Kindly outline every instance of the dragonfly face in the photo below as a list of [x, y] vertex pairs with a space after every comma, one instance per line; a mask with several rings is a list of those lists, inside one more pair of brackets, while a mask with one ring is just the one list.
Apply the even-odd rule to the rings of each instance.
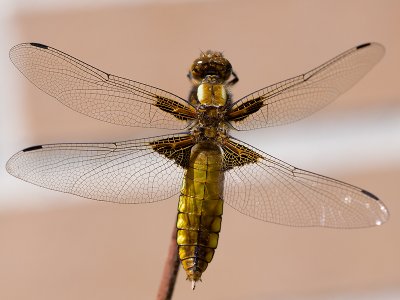
[[248, 130], [285, 124], [304, 118], [324, 107], [362, 78], [384, 56], [384, 47], [376, 43], [369, 43], [354, 47], [310, 71], [284, 81], [268, 86], [233, 102], [228, 89], [238, 81], [230, 63], [220, 52], [206, 51], [190, 67], [189, 77], [194, 85], [187, 100], [155, 87], [106, 73], [56, 49], [38, 43], [28, 43], [14, 46], [10, 52], [11, 59], [18, 69], [35, 85], [67, 106], [79, 112], [100, 120], [125, 126], [150, 127], [185, 130], [181, 133], [150, 138], [108, 143], [52, 144], [33, 146], [16, 153], [7, 163], [7, 172], [21, 179], [43, 187], [97, 200], [124, 203], [145, 203], [163, 200], [174, 196], [179, 197], [177, 224], [177, 241], [180, 258], [190, 280], [194, 283], [199, 280], [213, 257], [221, 227], [223, 208], [225, 203], [244, 214], [268, 222], [292, 226], [316, 226], [340, 228], [355, 228], [379, 225], [387, 221], [389, 214], [382, 201], [370, 192], [343, 182], [294, 167], [231, 136], [229, 130]]
[[190, 77], [194, 80], [194, 84], [199, 84], [209, 76], [215, 76], [215, 83], [219, 83], [222, 84], [228, 80], [232, 73], [232, 67], [229, 61], [225, 58], [223, 56], [221, 52], [215, 52], [210, 50], [203, 53], [201, 53], [200, 57], [194, 61], [190, 69]]

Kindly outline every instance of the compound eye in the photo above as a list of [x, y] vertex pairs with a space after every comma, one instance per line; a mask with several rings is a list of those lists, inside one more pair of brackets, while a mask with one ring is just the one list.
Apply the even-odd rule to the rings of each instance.
[[226, 62], [220, 70], [220, 76], [223, 81], [227, 81], [231, 75], [232, 73], [232, 68], [231, 64], [227, 61]]
[[196, 60], [192, 65], [191, 70], [192, 78], [196, 80], [201, 80], [205, 77], [204, 76], [203, 72], [204, 74], [203, 68], [204, 70], [204, 65], [202, 60]]
[[232, 71], [232, 67], [228, 60], [223, 57], [221, 53], [217, 52], [207, 52], [202, 54], [202, 56], [194, 61], [190, 69], [191, 75], [193, 79], [199, 82], [205, 79], [206, 76], [213, 75], [217, 76], [219, 82], [224, 82], [228, 80], [231, 75]]

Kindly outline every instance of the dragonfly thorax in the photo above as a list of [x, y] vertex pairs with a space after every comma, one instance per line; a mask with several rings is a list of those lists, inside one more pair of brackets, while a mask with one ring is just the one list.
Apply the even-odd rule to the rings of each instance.
[[227, 101], [227, 93], [224, 85], [222, 84], [214, 84], [205, 82], [205, 83], [200, 84], [197, 89], [197, 98], [200, 104], [203, 105], [219, 107], [225, 105]]
[[197, 128], [212, 128], [219, 129], [224, 126], [224, 111], [223, 107], [210, 106], [206, 105], [202, 105], [197, 108], [198, 117]]

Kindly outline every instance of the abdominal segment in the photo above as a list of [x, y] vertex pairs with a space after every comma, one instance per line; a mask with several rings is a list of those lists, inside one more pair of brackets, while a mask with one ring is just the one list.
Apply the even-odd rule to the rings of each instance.
[[205, 142], [198, 144], [192, 148], [189, 167], [186, 172], [181, 191], [178, 208], [177, 227], [177, 242], [179, 250], [179, 257], [186, 272], [188, 279], [194, 282], [198, 281], [212, 259], [218, 243], [219, 231], [220, 233], [223, 208], [223, 202], [222, 198], [224, 177], [222, 169], [222, 153], [219, 147], [212, 143]]

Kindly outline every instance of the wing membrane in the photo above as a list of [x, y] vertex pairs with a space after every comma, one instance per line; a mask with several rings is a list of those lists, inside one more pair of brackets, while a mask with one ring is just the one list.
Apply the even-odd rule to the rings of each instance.
[[318, 67], [306, 73], [272, 85], [259, 90], [233, 103], [228, 114], [228, 118], [231, 122], [232, 126], [238, 130], [247, 130], [265, 127], [280, 125], [292, 122], [308, 116], [324, 107], [350, 88], [364, 76], [383, 56], [385, 51], [383, 46], [377, 43], [368, 43], [353, 48], [341, 54]]
[[168, 153], [159, 154], [153, 148], [168, 139], [172, 141], [185, 139], [186, 134], [176, 134], [147, 139], [141, 139], [116, 143], [72, 144], [53, 144], [31, 147], [23, 150], [14, 155], [8, 162], [6, 168], [11, 175], [39, 186], [88, 198], [97, 200], [122, 203], [139, 203], [161, 201], [179, 193], [184, 171], [175, 161], [180, 151], [186, 151], [182, 147]]
[[10, 58], [15, 65], [33, 84], [65, 105], [74, 110], [96, 119], [119, 125], [173, 129], [185, 129], [188, 125], [188, 121], [194, 117], [194, 108], [183, 99], [175, 95], [160, 89], [141, 83], [106, 73], [54, 48], [40, 44], [32, 43], [18, 44], [10, 50]]
[[[318, 226], [340, 228], [352, 228], [373, 226], [382, 224], [390, 217], [382, 201], [372, 194], [364, 190], [346, 183], [294, 167], [238, 140], [232, 138], [231, 146], [235, 145], [240, 149], [247, 148], [246, 153], [253, 153], [251, 157], [258, 157], [258, 162], [245, 164], [240, 167], [234, 167], [225, 171], [224, 201], [231, 206], [244, 214], [264, 221], [291, 226]], [[240, 164], [244, 160], [239, 157], [236, 161]]]

